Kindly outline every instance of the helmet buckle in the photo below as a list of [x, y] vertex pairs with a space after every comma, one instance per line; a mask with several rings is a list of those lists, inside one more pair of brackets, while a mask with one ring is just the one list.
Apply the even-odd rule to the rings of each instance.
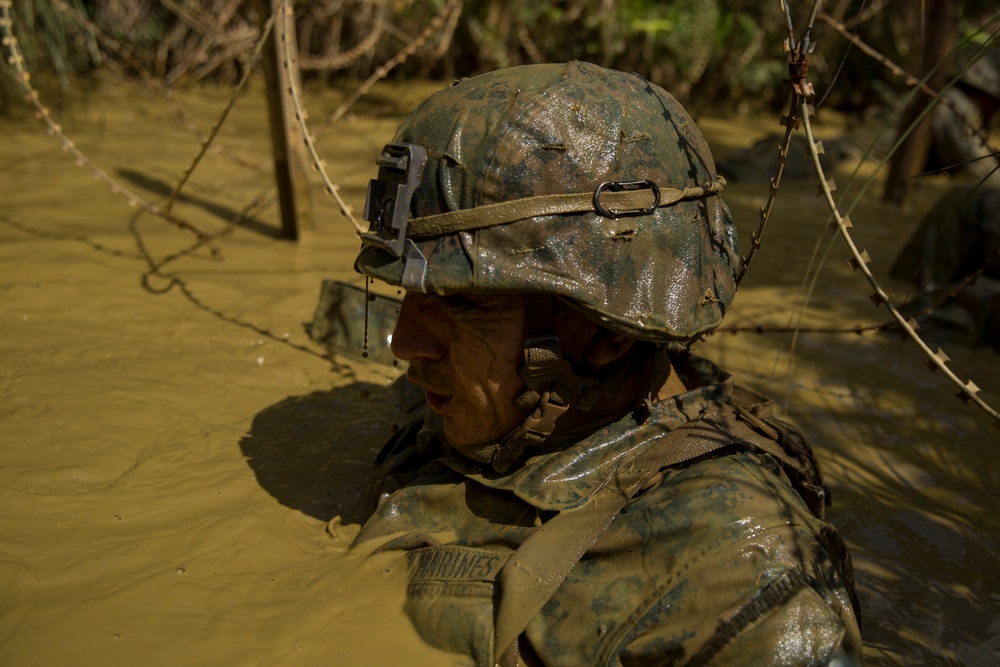
[[[594, 192], [593, 199], [594, 210], [603, 217], [614, 219], [627, 215], [648, 215], [654, 212], [661, 202], [661, 194], [658, 185], [650, 180], [637, 180], [635, 181], [607, 181], [598, 185]], [[601, 195], [605, 190], [612, 192], [631, 192], [645, 190], [650, 190], [653, 195], [653, 203], [648, 206], [622, 210], [610, 209], [604, 206], [601, 201]]]
[[524, 423], [527, 432], [540, 442], [547, 438], [554, 431], [556, 420], [569, 409], [570, 405], [557, 402], [557, 398], [550, 391], [546, 391], [542, 395], [537, 408], [526, 419]]

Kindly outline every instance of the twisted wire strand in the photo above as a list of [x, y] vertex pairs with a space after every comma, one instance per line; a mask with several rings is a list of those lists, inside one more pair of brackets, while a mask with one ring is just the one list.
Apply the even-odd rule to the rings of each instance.
[[24, 59], [13, 31], [12, 4], [11, 0], [0, 0], [0, 40], [7, 54], [7, 61], [14, 68], [16, 80], [24, 91], [25, 97], [36, 110], [36, 116], [45, 123], [50, 134], [58, 139], [63, 150], [74, 157], [77, 165], [86, 169], [98, 180], [105, 184], [114, 194], [124, 197], [130, 205], [141, 209], [195, 235], [200, 244], [204, 244], [216, 259], [222, 259], [221, 248], [214, 242], [218, 235], [206, 233], [169, 209], [151, 204], [111, 177], [78, 149], [73, 141], [67, 137], [30, 82], [30, 75], [24, 67]]
[[198, 153], [189, 167], [171, 193], [164, 208], [169, 211], [177, 197], [215, 140], [229, 116], [258, 63], [262, 54], [266, 41], [272, 30], [278, 14], [284, 6], [285, 0], [280, 0], [274, 11], [267, 21], [261, 33], [250, 61], [244, 71], [243, 76], [233, 92], [229, 102]]
[[[438, 12], [419, 35], [409, 42], [392, 58], [384, 63], [349, 96], [338, 107], [326, 120], [324, 126], [314, 133], [310, 132], [306, 122], [308, 116], [303, 107], [295, 76], [291, 76], [292, 57], [288, 38], [288, 13], [283, 10], [284, 16], [281, 26], [284, 37], [284, 50], [282, 66], [289, 72], [289, 91], [302, 136], [313, 165], [323, 181], [325, 191], [334, 198], [341, 213], [353, 227], [356, 235], [360, 236], [365, 230], [353, 215], [352, 209], [340, 195], [339, 187], [329, 176], [326, 169], [326, 161], [321, 158], [315, 144], [317, 137], [342, 117], [352, 105], [367, 93], [376, 82], [387, 76], [389, 72], [414, 54], [427, 42], [429, 38], [440, 30], [450, 15], [461, 8], [462, 0], [449, 0]], [[284, 6], [285, 0], [281, 0], [279, 8]]]
[[[174, 108], [180, 123], [202, 142], [208, 141], [208, 137], [188, 115], [182, 107], [171, 99], [172, 90], [150, 72], [129, 49], [107, 34], [99, 27], [63, 0], [52, 0], [53, 5], [81, 28], [114, 53], [138, 74], [143, 84], [168, 101]], [[238, 166], [260, 172], [261, 167], [232, 153], [215, 141], [212, 145], [212, 150], [220, 154]]]
[[355, 233], [359, 236], [365, 231], [363, 227], [354, 216], [351, 208], [341, 196], [338, 185], [331, 180], [327, 172], [325, 160], [321, 159], [316, 148], [315, 140], [306, 124], [307, 114], [303, 108], [295, 74], [291, 65], [293, 59], [290, 49], [290, 42], [288, 28], [290, 12], [286, 10], [285, 0], [281, 0], [278, 5], [277, 12], [281, 12], [282, 16], [281, 26], [284, 51], [281, 64], [286, 70], [289, 92], [304, 143], [309, 153], [314, 167], [323, 181], [325, 191], [334, 198], [341, 213], [355, 229]]
[[[991, 418], [995, 427], [1000, 429], [1000, 413], [979, 396], [980, 388], [971, 380], [963, 381], [946, 365], [950, 358], [940, 347], [933, 351], [917, 333], [918, 325], [912, 317], [905, 317], [892, 302], [891, 292], [882, 286], [875, 277], [870, 268], [872, 260], [867, 251], [858, 247], [849, 231], [853, 226], [848, 216], [841, 213], [833, 195], [836, 186], [833, 180], [827, 178], [820, 161], [819, 142], [814, 138], [810, 117], [811, 111], [807, 97], [803, 97], [799, 102], [801, 122], [808, 140], [807, 144], [815, 171], [820, 180], [818, 188], [833, 216], [832, 228], [841, 238], [847, 246], [851, 256], [849, 262], [854, 271], [860, 271], [874, 291], [870, 298], [876, 306], [885, 305], [901, 334], [913, 340], [929, 360], [927, 364], [931, 371], [941, 371], [944, 376], [960, 389], [955, 396], [967, 404], [971, 401]], [[811, 28], [821, 2], [815, 0], [807, 34]]]

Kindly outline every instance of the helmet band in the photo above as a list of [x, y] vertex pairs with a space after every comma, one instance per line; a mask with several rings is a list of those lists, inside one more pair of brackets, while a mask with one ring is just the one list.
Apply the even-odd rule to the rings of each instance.
[[605, 217], [616, 218], [628, 215], [645, 215], [660, 207], [666, 207], [685, 200], [697, 199], [721, 193], [726, 182], [721, 176], [709, 184], [681, 189], [659, 187], [651, 181], [606, 182], [599, 185], [594, 192], [540, 195], [467, 209], [410, 219], [407, 228], [407, 236], [415, 241], [461, 231], [468, 231], [506, 224], [530, 218], [553, 215], [594, 212]]
[[362, 237], [364, 245], [378, 245], [398, 257], [404, 255], [406, 239], [422, 240], [447, 234], [491, 227], [542, 216], [593, 212], [608, 218], [651, 214], [656, 208], [669, 206], [682, 201], [717, 195], [723, 191], [726, 181], [720, 176], [708, 184], [680, 189], [662, 187], [650, 180], [604, 182], [598, 185], [593, 192], [539, 195], [466, 209], [409, 219], [407, 215], [412, 194], [420, 182], [427, 153], [423, 146], [405, 143], [389, 143], [379, 160], [380, 174], [369, 185], [364, 217], [371, 223], [369, 231]]

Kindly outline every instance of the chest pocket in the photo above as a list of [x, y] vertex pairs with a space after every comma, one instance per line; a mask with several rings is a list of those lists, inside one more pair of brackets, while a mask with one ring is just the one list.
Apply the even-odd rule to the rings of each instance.
[[480, 666], [493, 664], [494, 622], [494, 610], [497, 597], [497, 576], [511, 554], [467, 547], [448, 545], [418, 548], [408, 552], [409, 580], [407, 594], [406, 611], [422, 638], [431, 645], [442, 650], [472, 655]]

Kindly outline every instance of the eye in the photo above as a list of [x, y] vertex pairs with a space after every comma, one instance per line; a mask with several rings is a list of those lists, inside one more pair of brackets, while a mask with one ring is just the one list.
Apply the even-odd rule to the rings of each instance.
[[445, 312], [451, 317], [467, 321], [476, 321], [483, 320], [493, 322], [497, 320], [520, 315], [523, 311], [523, 304], [518, 296], [502, 294], [479, 294], [459, 293], [446, 296], [437, 297]]
[[442, 297], [442, 301], [445, 307], [451, 310], [457, 310], [457, 311], [478, 309], [481, 306], [480, 301], [471, 295], [463, 294], [454, 294]]

